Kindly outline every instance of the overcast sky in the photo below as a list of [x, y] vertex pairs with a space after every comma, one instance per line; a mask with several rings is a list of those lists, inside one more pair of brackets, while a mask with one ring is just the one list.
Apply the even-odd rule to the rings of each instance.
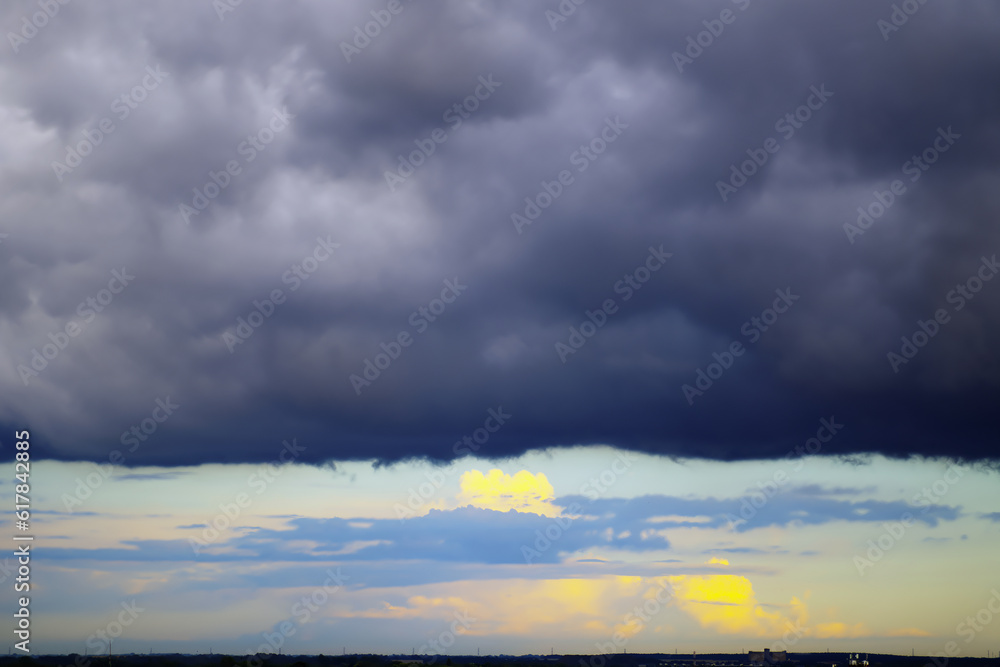
[[[942, 478], [953, 458], [969, 471], [963, 500], [938, 498], [913, 529], [953, 541], [947, 567], [964, 569], [964, 592], [989, 590], [968, 561], [998, 545], [996, 406], [1000, 400], [1000, 235], [999, 8], [991, 2], [713, 0], [704, 2], [331, 2], [11, 0], [0, 13], [0, 291], [0, 441], [10, 461], [14, 429], [30, 429], [33, 460], [46, 459], [41, 507], [73, 517], [46, 535], [100, 540], [54, 550], [96, 588], [129, 550], [180, 545], [173, 571], [190, 573], [188, 538], [209, 521], [256, 465], [293, 461], [296, 478], [378, 479], [367, 492], [345, 486], [339, 499], [263, 511], [222, 550], [273, 563], [290, 554], [263, 546], [292, 530], [292, 549], [320, 558], [364, 553], [370, 565], [411, 557], [489, 566], [463, 583], [501, 579], [522, 543], [503, 531], [533, 531], [552, 517], [579, 516], [580, 482], [541, 483], [564, 466], [594, 475], [628, 452], [659, 473], [695, 465], [697, 487], [681, 495], [647, 479], [628, 493], [652, 498], [641, 509], [621, 489], [602, 495], [599, 525], [539, 557], [549, 567], [594, 557], [596, 547], [643, 555], [641, 572], [603, 571], [595, 578], [694, 576], [653, 571], [697, 524], [717, 541], [684, 552], [681, 569], [704, 566], [728, 533], [745, 536], [829, 528], [843, 543], [812, 548], [848, 567], [839, 575], [859, 581], [850, 556], [883, 530], [871, 521], [900, 517], [924, 485]], [[816, 455], [816, 478], [781, 486], [792, 494], [745, 525], [729, 526], [725, 508], [791, 456]], [[897, 621], [879, 630], [832, 611], [812, 637], [928, 637], [928, 652], [959, 622]], [[457, 459], [445, 499], [399, 524], [392, 493]], [[749, 616], [768, 623], [731, 626], [693, 612], [708, 647], [718, 633], [769, 638], [793, 612], [773, 618], [751, 606]], [[94, 509], [66, 501], [86, 474], [109, 465], [118, 505]], [[740, 568], [773, 567], [771, 604], [789, 604], [823, 568], [785, 579], [784, 564], [744, 563]], [[104, 520], [167, 516], [157, 533], [107, 535]], [[507, 546], [463, 547], [466, 522]], [[371, 619], [382, 599], [370, 591], [350, 612]], [[147, 572], [123, 591], [168, 584]], [[539, 637], [512, 621], [489, 632]], [[678, 596], [699, 597], [691, 581], [672, 580]], [[68, 651], [80, 641], [68, 630], [51, 638]], [[158, 485], [165, 494], [130, 507], [131, 499]], [[949, 609], [985, 603], [956, 592]], [[421, 616], [423, 601], [385, 618]], [[431, 600], [461, 593], [395, 592]], [[875, 475], [866, 486], [851, 482], [860, 469]], [[194, 488], [219, 488], [219, 498], [196, 496]], [[433, 549], [426, 535], [440, 535], [448, 549]], [[237, 630], [212, 628], [219, 644]], [[781, 542], [757, 537], [754, 550]]]

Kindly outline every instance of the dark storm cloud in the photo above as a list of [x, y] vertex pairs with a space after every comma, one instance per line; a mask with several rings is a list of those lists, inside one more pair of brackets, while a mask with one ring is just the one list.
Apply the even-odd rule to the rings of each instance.
[[[31, 428], [36, 456], [104, 462], [118, 448], [126, 465], [274, 460], [292, 436], [306, 447], [299, 460], [453, 458], [457, 442], [484, 427], [488, 408], [513, 415], [480, 448], [481, 456], [510, 456], [538, 447], [606, 443], [664, 455], [732, 459], [782, 457], [815, 436], [820, 417], [845, 424], [820, 453], [997, 458], [993, 410], [998, 401], [1000, 289], [990, 278], [1000, 245], [997, 186], [1000, 9], [991, 3], [926, 4], [895, 31], [878, 27], [893, 14], [891, 2], [586, 3], [553, 30], [544, 11], [557, 3], [409, 4], [347, 61], [343, 48], [385, 3], [243, 3], [220, 18], [209, 2], [68, 3], [36, 30], [24, 27], [39, 5], [8, 2], [0, 16], [8, 41], [2, 60], [0, 243], [1, 421], [5, 428]], [[894, 199], [862, 233], [846, 228], [858, 211]], [[743, 183], [731, 171], [754, 156], [763, 164]], [[603, 323], [590, 339], [571, 337], [589, 318]], [[98, 144], [78, 161], [69, 154], [89, 137]], [[536, 217], [525, 197], [546, 204]]]

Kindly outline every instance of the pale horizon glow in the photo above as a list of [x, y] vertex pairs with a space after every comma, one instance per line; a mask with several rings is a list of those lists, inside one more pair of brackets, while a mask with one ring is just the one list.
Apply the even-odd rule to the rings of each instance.
[[[192, 468], [118, 468], [77, 505], [72, 490], [98, 468], [94, 464], [41, 461], [36, 463], [37, 547], [36, 575], [37, 643], [46, 652], [83, 652], [90, 637], [126, 599], [146, 610], [115, 644], [116, 651], [197, 652], [210, 642], [216, 652], [243, 653], [290, 617], [295, 600], [314, 594], [329, 570], [350, 577], [287, 641], [282, 652], [331, 653], [346, 642], [354, 652], [408, 653], [464, 612], [477, 618], [448, 652], [530, 653], [555, 642], [564, 653], [589, 653], [618, 634], [628, 652], [731, 652], [754, 646], [781, 648], [784, 635], [790, 651], [933, 652], [956, 635], [960, 622], [989, 603], [990, 558], [1000, 544], [1000, 527], [988, 502], [998, 474], [987, 467], [956, 466], [946, 461], [872, 458], [865, 464], [823, 457], [726, 463], [697, 460], [672, 460], [597, 446], [536, 452], [500, 461], [467, 456], [446, 467], [422, 462], [385, 466], [360, 461], [324, 465], [205, 465]], [[625, 618], [659, 588], [672, 593], [648, 623]], [[982, 656], [1000, 632], [999, 624], [986, 626], [961, 653]], [[521, 537], [522, 544], [490, 546], [486, 521]], [[869, 541], [889, 547], [878, 560], [869, 560]], [[924, 488], [935, 501], [922, 516]], [[246, 506], [232, 515], [242, 492]], [[907, 510], [918, 519], [899, 524]], [[223, 527], [212, 539], [209, 522]], [[438, 548], [436, 531], [449, 547]]]

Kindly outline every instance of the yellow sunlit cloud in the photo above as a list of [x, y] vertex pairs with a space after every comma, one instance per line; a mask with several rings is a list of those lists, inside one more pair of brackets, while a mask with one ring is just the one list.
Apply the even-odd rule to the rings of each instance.
[[[745, 634], [759, 636], [772, 636], [784, 632], [791, 620], [778, 612], [768, 611], [757, 602], [751, 583], [745, 576], [728, 575], [686, 575], [670, 576], [669, 580], [673, 586], [677, 605], [681, 610], [695, 618], [701, 626], [729, 634]], [[792, 607], [799, 621], [805, 616], [804, 606], [793, 597]]]
[[720, 565], [727, 566], [730, 564], [728, 560], [716, 557], [712, 557], [708, 562], [709, 565]]
[[490, 625], [484, 624], [473, 629], [473, 634], [521, 634], [547, 627], [564, 631], [572, 626], [583, 627], [599, 636], [609, 636], [616, 630], [631, 630], [631, 627], [613, 625], [621, 620], [623, 614], [617, 610], [630, 608], [652, 583], [637, 576], [603, 576], [598, 578], [579, 578], [509, 581], [501, 582], [502, 593], [483, 598], [483, 619], [489, 619]]
[[476, 619], [462, 634], [479, 636], [504, 635], [521, 635], [542, 630], [549, 632], [574, 632], [582, 628], [599, 637], [610, 637], [617, 629], [630, 637], [639, 629], [635, 625], [621, 622], [626, 612], [634, 607], [656, 583], [637, 576], [604, 576], [596, 578], [581, 578], [456, 582], [446, 586], [447, 592], [442, 596], [407, 594], [405, 604], [392, 604], [383, 599], [359, 608], [338, 610], [337, 615], [347, 617], [398, 619], [453, 619], [457, 613]]
[[505, 512], [512, 509], [519, 512], [528, 512], [548, 516], [559, 516], [560, 510], [552, 505], [554, 490], [544, 473], [533, 474], [526, 470], [522, 470], [513, 475], [509, 475], [498, 469], [492, 469], [486, 475], [477, 469], [464, 472], [460, 480], [461, 491], [457, 498], [461, 504]]
[[423, 595], [414, 595], [407, 599], [408, 606], [399, 606], [383, 601], [380, 607], [346, 613], [345, 616], [361, 618], [389, 618], [396, 619], [419, 618], [447, 618], [451, 612], [467, 609], [474, 604], [468, 600], [459, 596], [437, 597], [431, 597]]

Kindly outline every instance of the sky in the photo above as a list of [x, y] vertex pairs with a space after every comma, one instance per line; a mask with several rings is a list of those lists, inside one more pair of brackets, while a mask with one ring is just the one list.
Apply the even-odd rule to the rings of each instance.
[[[95, 653], [117, 650], [371, 652], [587, 652], [781, 649], [940, 653], [952, 641], [963, 655], [984, 655], [1000, 640], [1000, 612], [997, 402], [1000, 397], [998, 196], [1000, 8], [989, 2], [576, 1], [423, 3], [400, 0], [329, 2], [11, 0], [0, 16], [0, 418], [0, 455], [13, 471], [18, 431], [30, 432], [33, 651]], [[11, 611], [17, 602], [7, 560], [0, 574]], [[16, 480], [0, 482], [13, 501]], [[12, 512], [0, 524], [17, 533]]]

